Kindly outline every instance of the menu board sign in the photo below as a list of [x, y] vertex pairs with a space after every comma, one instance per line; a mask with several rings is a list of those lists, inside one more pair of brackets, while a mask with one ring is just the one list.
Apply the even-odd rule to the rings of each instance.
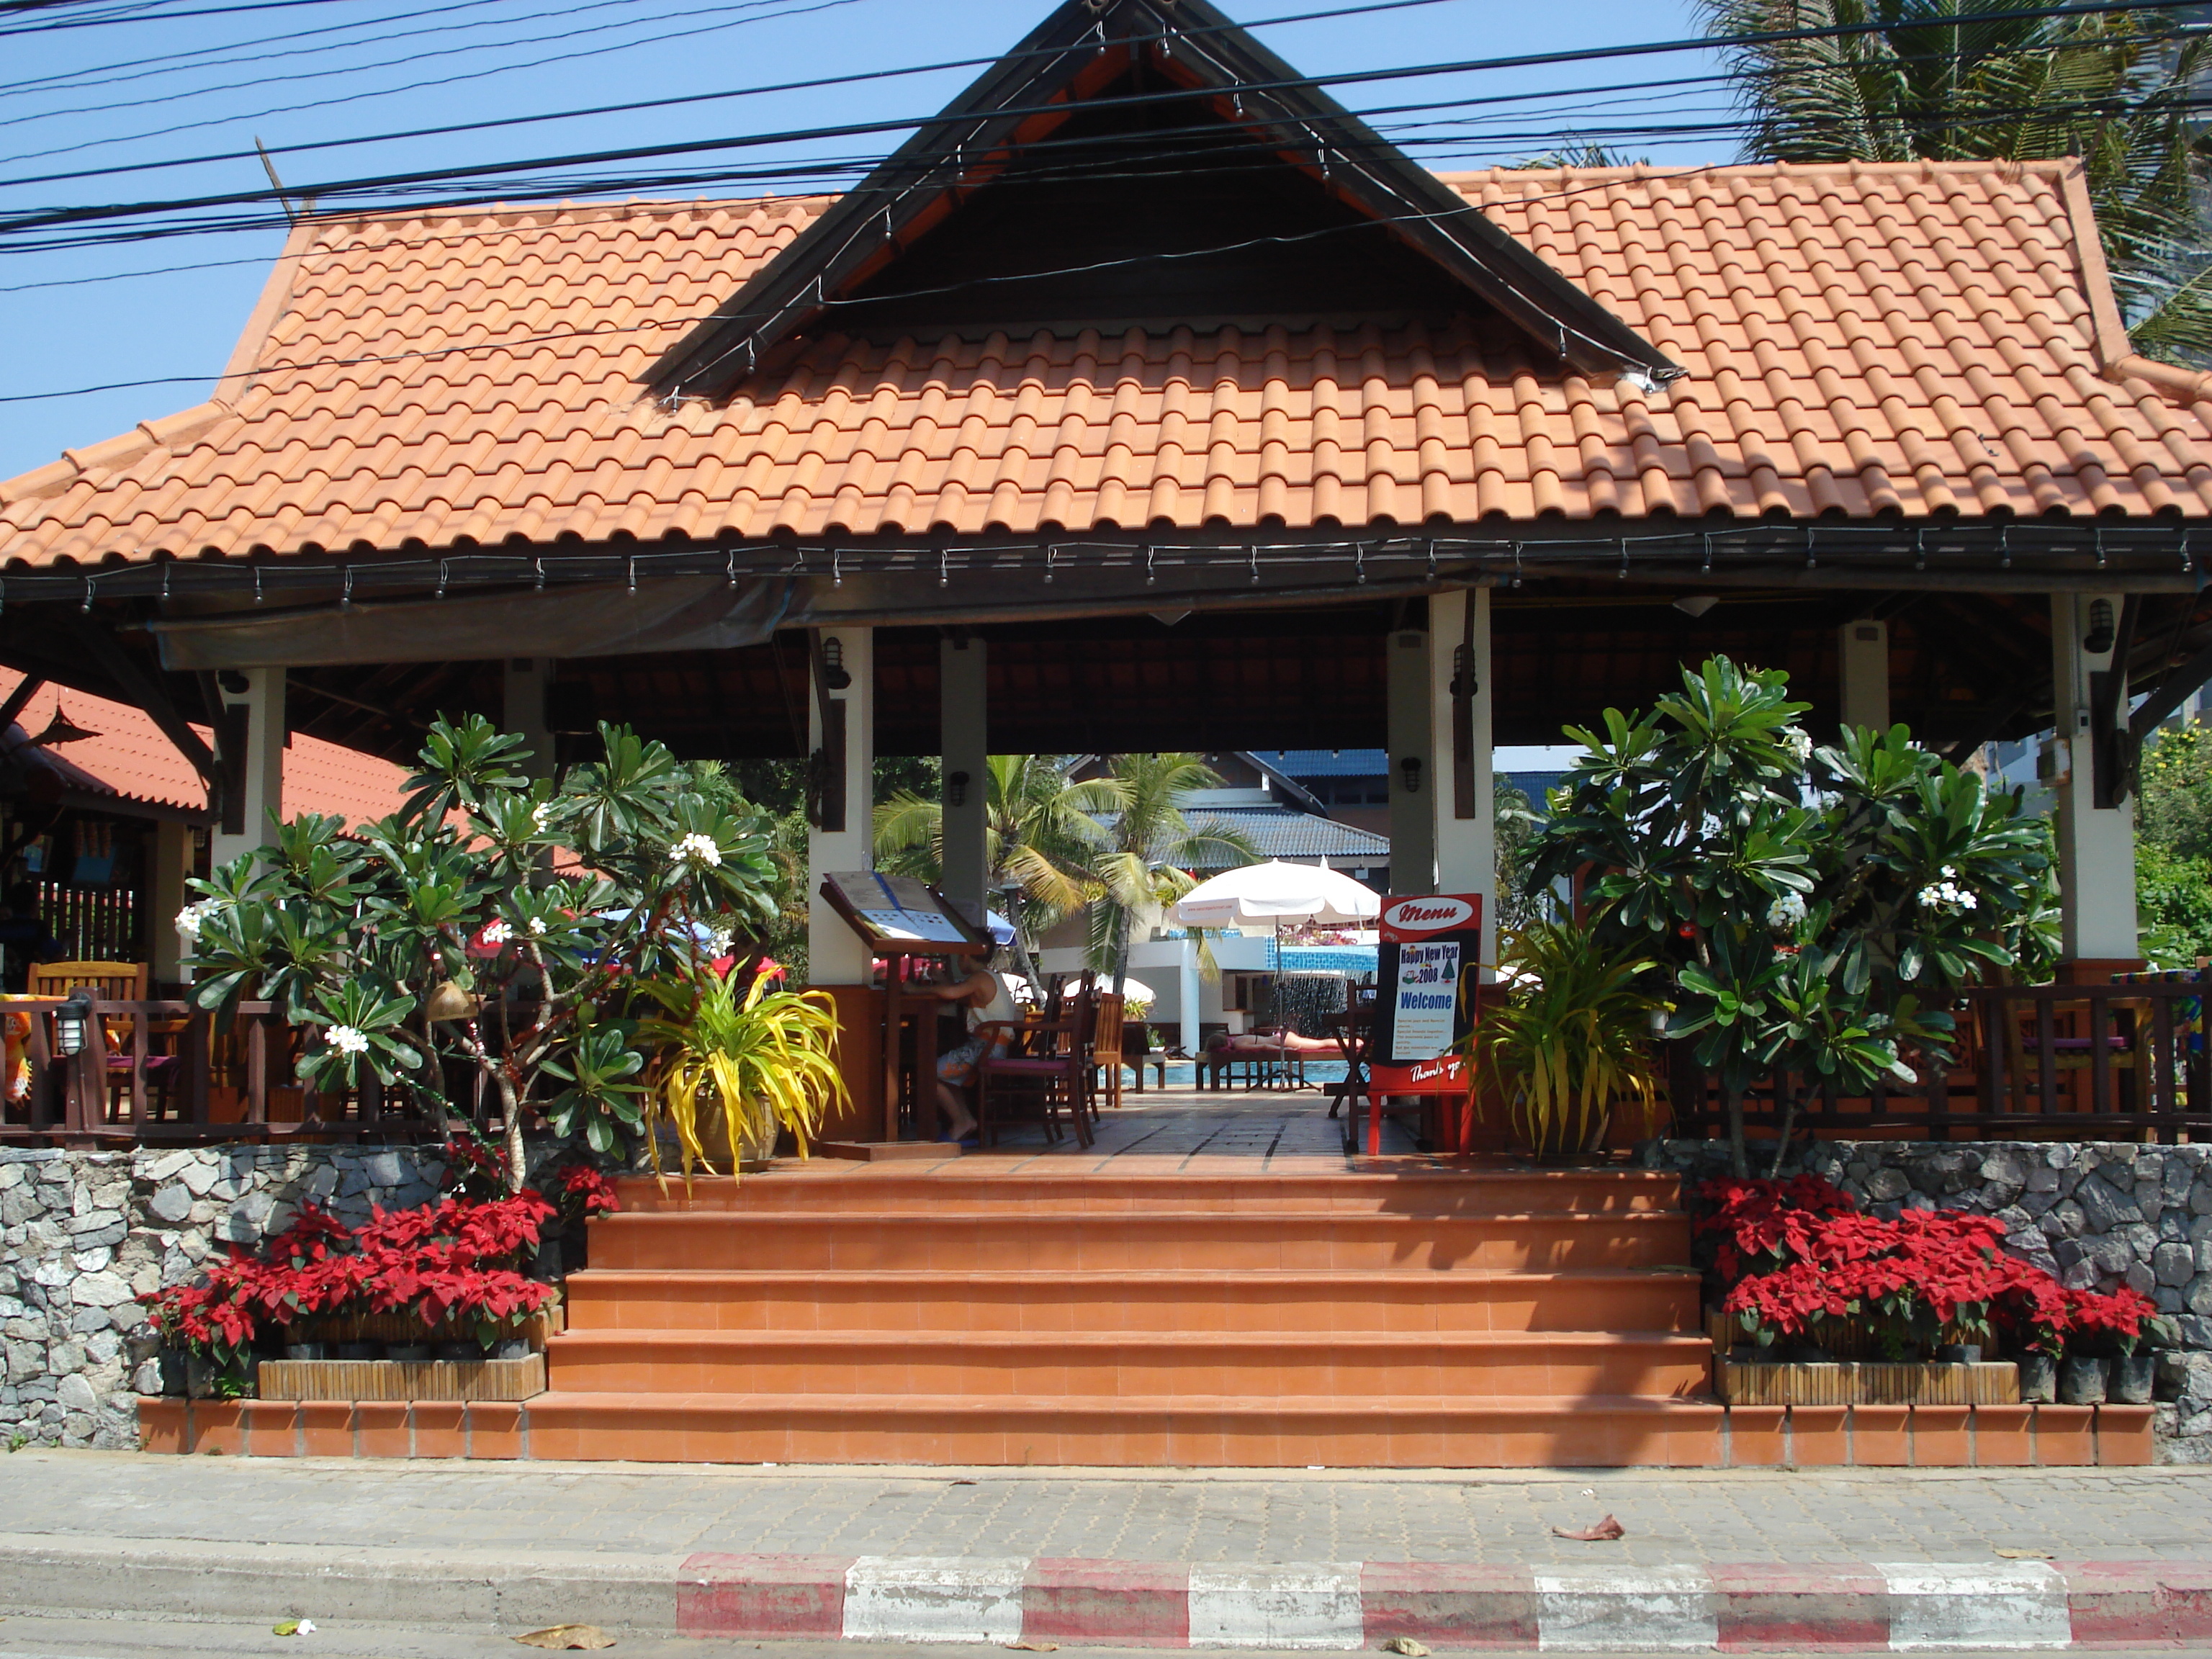
[[1386, 902], [1378, 918], [1377, 1026], [1370, 1066], [1375, 1090], [1382, 1094], [1462, 1093], [1469, 1086], [1469, 1073], [1461, 1051], [1473, 1028], [1474, 976], [1480, 967], [1482, 896], [1474, 894], [1418, 896]]
[[974, 929], [945, 907], [944, 901], [925, 884], [910, 878], [866, 871], [830, 872], [823, 878], [823, 893], [878, 954], [943, 955], [945, 946], [966, 947], [980, 943]]

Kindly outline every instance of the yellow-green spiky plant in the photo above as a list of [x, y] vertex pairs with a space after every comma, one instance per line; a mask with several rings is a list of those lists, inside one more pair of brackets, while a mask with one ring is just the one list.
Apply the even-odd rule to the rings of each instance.
[[1638, 983], [1654, 963], [1635, 950], [1595, 948], [1585, 932], [1569, 925], [1540, 921], [1504, 936], [1502, 964], [1516, 976], [1505, 1006], [1484, 1018], [1474, 1034], [1479, 1057], [1496, 1074], [1516, 1123], [1538, 1154], [1587, 1150], [1618, 1103], [1632, 1103], [1646, 1127], [1656, 1113], [1656, 1083], [1650, 1049], [1651, 1015], [1659, 1004]]
[[[726, 1127], [733, 1157], [749, 1139], [771, 1140], [777, 1128], [789, 1129], [801, 1156], [805, 1156], [828, 1107], [849, 1098], [836, 1062], [838, 1029], [836, 1005], [824, 992], [777, 989], [779, 970], [722, 975], [702, 964], [696, 975], [649, 981], [643, 988], [665, 1012], [641, 1024], [640, 1038], [661, 1047], [660, 1065], [649, 1109], [653, 1122], [647, 1140], [657, 1178], [665, 1181], [659, 1162], [658, 1126], [665, 1121], [678, 1137], [684, 1178], [688, 1187], [695, 1164], [713, 1174], [702, 1128], [710, 1133], [718, 1118]], [[741, 1000], [738, 986], [750, 980]]]

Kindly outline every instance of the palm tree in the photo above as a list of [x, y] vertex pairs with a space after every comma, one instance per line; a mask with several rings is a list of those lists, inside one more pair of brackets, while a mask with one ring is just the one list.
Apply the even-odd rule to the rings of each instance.
[[2183, 29], [2168, 9], [1966, 23], [1953, 19], [1988, 9], [1979, 0], [1697, 0], [1711, 33], [1725, 36], [1860, 24], [1881, 26], [1868, 34], [1729, 46], [1723, 53], [1753, 127], [1746, 151], [1755, 159], [1805, 161], [2082, 158], [2105, 253], [2135, 348], [2147, 356], [2201, 366], [2212, 360], [2212, 239], [2204, 221], [2206, 143], [2197, 135], [2191, 89], [2206, 72], [2211, 44]]
[[[1121, 785], [1112, 779], [1071, 781], [1068, 757], [1052, 756], [991, 756], [987, 761], [986, 891], [1008, 894], [1017, 967], [1042, 994], [1031, 954], [1041, 933], [1089, 902], [1099, 884], [1091, 861], [1107, 842], [1098, 815], [1119, 811], [1125, 802]], [[909, 791], [895, 793], [875, 810], [874, 836], [878, 863], [887, 871], [933, 882], [941, 877], [943, 829], [940, 801]]]
[[1109, 842], [1093, 859], [1099, 894], [1090, 912], [1090, 954], [1093, 967], [1109, 975], [1118, 994], [1126, 977], [1133, 925], [1137, 916], [1158, 914], [1197, 884], [1188, 866], [1245, 864], [1257, 860], [1258, 853], [1243, 832], [1215, 820], [1188, 821], [1183, 809], [1193, 792], [1218, 787], [1223, 781], [1194, 752], [1115, 756], [1109, 776], [1121, 792], [1121, 804], [1104, 825]]

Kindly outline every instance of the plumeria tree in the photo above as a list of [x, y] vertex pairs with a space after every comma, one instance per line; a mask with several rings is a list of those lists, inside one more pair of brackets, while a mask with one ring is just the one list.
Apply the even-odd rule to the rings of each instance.
[[643, 1119], [647, 1050], [629, 1013], [632, 988], [643, 977], [698, 977], [707, 961], [756, 936], [775, 918], [771, 871], [759, 816], [726, 792], [701, 793], [689, 769], [660, 744], [603, 725], [604, 760], [569, 768], [560, 785], [525, 775], [525, 742], [474, 716], [431, 726], [399, 812], [349, 836], [340, 818], [310, 815], [276, 826], [274, 842], [192, 884], [204, 896], [179, 915], [198, 1003], [228, 1025], [242, 999], [267, 1000], [286, 1021], [313, 1032], [296, 1069], [304, 1085], [327, 1092], [358, 1086], [369, 1076], [404, 1093], [425, 1116], [447, 1118], [448, 1068], [479, 1078], [501, 1101], [511, 1187], [523, 1181], [522, 1126], [527, 1107], [605, 1153]]
[[1655, 993], [1668, 1007], [1663, 1036], [1687, 1040], [1722, 1089], [1735, 1173], [1748, 1175], [1741, 1099], [1756, 1078], [1775, 1073], [1796, 1080], [1783, 1103], [1782, 1143], [1787, 1144], [1800, 1090], [1829, 1081], [1856, 1093], [1887, 1079], [1908, 1085], [1949, 1060], [1952, 993], [1963, 983], [2048, 964], [2044, 930], [2051, 856], [2047, 825], [2022, 816], [2019, 799], [1919, 748], [1904, 726], [1847, 729], [1837, 746], [1815, 749], [1780, 672], [1745, 670], [1716, 656], [1644, 714], [1607, 710], [1604, 732], [1567, 729], [1583, 747], [1528, 855], [1534, 882], [1585, 877], [1586, 934], [1595, 950], [1639, 949], [1651, 959]]

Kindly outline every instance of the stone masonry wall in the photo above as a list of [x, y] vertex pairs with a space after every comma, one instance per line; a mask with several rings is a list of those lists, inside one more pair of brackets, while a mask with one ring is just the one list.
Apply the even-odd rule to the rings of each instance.
[[[2160, 1364], [2159, 1429], [2164, 1461], [2212, 1463], [2212, 1145], [2163, 1146], [2116, 1143], [1853, 1141], [1810, 1144], [1784, 1163], [1784, 1175], [1808, 1170], [1832, 1181], [1873, 1213], [1893, 1218], [1905, 1208], [1961, 1210], [1993, 1216], [2007, 1224], [2007, 1247], [2075, 1288], [2107, 1291], [2127, 1283], [2176, 1318], [2184, 1346]], [[1647, 1142], [1638, 1152], [1645, 1167], [1675, 1169], [1693, 1179], [1727, 1174], [1728, 1148], [1717, 1141]], [[1763, 1174], [1771, 1156], [1771, 1145], [1753, 1152], [1753, 1166]]]
[[0, 1383], [0, 1443], [136, 1448], [135, 1395], [161, 1391], [155, 1341], [138, 1295], [190, 1279], [202, 1262], [232, 1243], [251, 1245], [288, 1224], [301, 1203], [311, 1199], [351, 1224], [368, 1220], [372, 1203], [389, 1209], [422, 1205], [435, 1197], [445, 1165], [438, 1148], [237, 1146], [89, 1153], [0, 1147], [0, 1343], [4, 1343], [5, 1374]]

